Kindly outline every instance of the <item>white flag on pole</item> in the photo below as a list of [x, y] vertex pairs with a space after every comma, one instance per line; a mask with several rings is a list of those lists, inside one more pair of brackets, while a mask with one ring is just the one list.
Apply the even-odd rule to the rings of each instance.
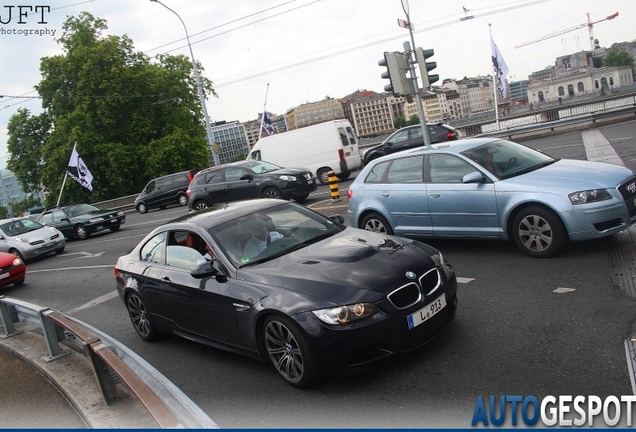
[[495, 77], [496, 86], [501, 92], [503, 99], [505, 99], [507, 94], [506, 90], [505, 79], [509, 72], [508, 68], [498, 48], [493, 39], [491, 33], [491, 54], [493, 66]]
[[92, 175], [74, 147], [72, 153], [68, 166], [67, 170], [67, 174], [71, 177], [81, 185], [91, 191], [93, 190], [92, 185], [93, 176]]

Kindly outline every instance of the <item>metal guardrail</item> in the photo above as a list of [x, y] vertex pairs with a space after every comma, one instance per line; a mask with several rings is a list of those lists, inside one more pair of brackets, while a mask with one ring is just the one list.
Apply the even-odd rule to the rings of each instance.
[[47, 307], [43, 307], [5, 296], [0, 296], [0, 319], [5, 331], [0, 338], [7, 338], [21, 334], [14, 324], [18, 322], [29, 324], [41, 329], [49, 352], [41, 358], [48, 362], [54, 361], [71, 353], [62, 349], [59, 342], [63, 342], [88, 357], [104, 399], [107, 404], [117, 399], [115, 376], [122, 381], [145, 408], [160, 428], [219, 428], [212, 420], [179, 389], [143, 359], [114, 339], [85, 323]]
[[91, 204], [96, 207], [103, 210], [113, 209], [120, 210], [133, 208], [135, 200], [138, 194], [134, 194], [109, 200], [93, 203]]

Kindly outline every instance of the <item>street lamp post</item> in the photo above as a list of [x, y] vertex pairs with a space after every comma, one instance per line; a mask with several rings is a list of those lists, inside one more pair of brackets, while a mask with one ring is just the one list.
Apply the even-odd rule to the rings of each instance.
[[184, 22], [176, 12], [158, 0], [151, 0], [149, 1], [158, 3], [176, 15], [183, 25], [186, 35], [187, 42], [190, 52], [191, 57], [201, 103], [205, 121], [208, 146], [212, 152], [214, 164], [216, 166], [220, 165], [219, 155], [216, 150], [208, 114], [203, 90], [199, 72], [191, 46], [187, 29]]

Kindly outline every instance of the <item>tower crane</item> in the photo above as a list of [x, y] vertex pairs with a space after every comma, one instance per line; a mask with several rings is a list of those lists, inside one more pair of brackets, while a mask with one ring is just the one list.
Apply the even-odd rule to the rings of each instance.
[[581, 24], [571, 28], [555, 32], [525, 43], [515, 46], [517, 48], [535, 43], [541, 41], [564, 34], [587, 26], [589, 34], [591, 47], [593, 51], [596, 47], [593, 31], [593, 25], [598, 23], [616, 18], [619, 14], [617, 11], [616, 13], [608, 16], [604, 18], [597, 21], [591, 21], [589, 13], [587, 13], [587, 23]]

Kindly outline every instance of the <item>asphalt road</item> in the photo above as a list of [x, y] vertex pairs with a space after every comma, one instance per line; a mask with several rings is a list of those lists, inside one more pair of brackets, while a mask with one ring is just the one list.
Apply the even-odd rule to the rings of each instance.
[[[452, 262], [460, 278], [458, 315], [451, 328], [426, 347], [406, 356], [388, 359], [369, 372], [345, 378], [326, 380], [305, 391], [286, 386], [269, 365], [170, 336], [155, 343], [146, 343], [137, 336], [115, 291], [113, 266], [118, 256], [131, 248], [156, 225], [186, 213], [186, 208], [175, 207], [142, 215], [129, 212], [125, 226], [119, 232], [97, 235], [87, 241], [69, 241], [65, 253], [29, 264], [26, 284], [1, 293], [60, 310], [104, 331], [138, 353], [173, 382], [223, 428], [406, 428], [469, 427], [478, 396], [515, 394], [541, 397], [560, 394], [608, 396], [632, 393], [623, 344], [636, 317], [633, 299], [612, 283], [613, 270], [608, 255], [612, 239], [604, 239], [571, 245], [556, 257], [544, 260], [532, 259], [521, 254], [511, 243], [496, 241], [429, 241]], [[525, 142], [555, 157], [586, 158], [580, 131]], [[600, 128], [626, 165], [635, 170], [636, 121]], [[320, 187], [317, 195], [310, 196], [309, 206], [330, 197], [327, 187]], [[346, 193], [346, 182], [340, 183], [341, 194]]]

